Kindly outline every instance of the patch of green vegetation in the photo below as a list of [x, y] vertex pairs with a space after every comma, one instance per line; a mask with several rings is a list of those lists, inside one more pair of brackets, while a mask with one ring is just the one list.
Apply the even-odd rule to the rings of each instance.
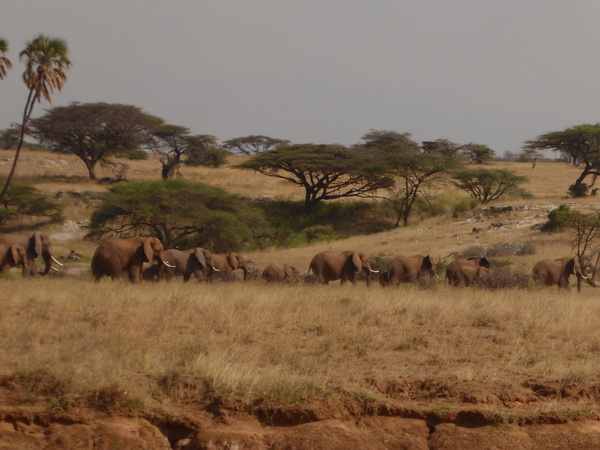
[[308, 215], [303, 213], [303, 202], [280, 201], [276, 202], [261, 203], [257, 205], [262, 211], [266, 219], [272, 227], [268, 245], [283, 247], [294, 247], [322, 241], [341, 239], [351, 236], [376, 233], [389, 229], [393, 226], [393, 220], [385, 204], [363, 202], [321, 203], [315, 213]]

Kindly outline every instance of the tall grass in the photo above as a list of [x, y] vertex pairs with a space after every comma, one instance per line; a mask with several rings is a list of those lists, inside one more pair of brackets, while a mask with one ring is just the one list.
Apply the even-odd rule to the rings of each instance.
[[515, 386], [529, 379], [595, 383], [600, 381], [600, 303], [588, 296], [551, 289], [489, 292], [475, 289], [452, 289], [439, 285], [425, 291], [413, 286], [394, 288], [355, 286], [273, 286], [260, 283], [204, 284], [184, 283], [130, 285], [126, 283], [38, 279], [30, 280], [2, 280], [3, 306], [0, 315], [0, 374], [17, 378], [45, 374], [66, 392], [83, 396], [115, 390], [148, 404], [154, 400], [185, 396], [202, 403], [218, 396], [291, 402], [339, 391], [359, 392], [369, 388], [369, 380], [416, 380], [489, 382]]

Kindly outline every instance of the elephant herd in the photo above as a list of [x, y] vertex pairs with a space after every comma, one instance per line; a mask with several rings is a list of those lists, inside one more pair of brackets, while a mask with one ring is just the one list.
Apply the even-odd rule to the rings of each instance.
[[[187, 283], [193, 274], [197, 281], [211, 281], [215, 279], [225, 279], [235, 270], [242, 269], [244, 280], [248, 278], [249, 270], [243, 257], [236, 253], [216, 254], [200, 247], [187, 250], [165, 249], [159, 239], [152, 237], [133, 237], [129, 238], [109, 238], [100, 242], [93, 256], [91, 264], [93, 277], [97, 282], [106, 275], [113, 280], [120, 279], [125, 272], [131, 282], [168, 280], [180, 275]], [[44, 233], [35, 232], [18, 235], [0, 234], [0, 272], [4, 272], [15, 266], [21, 265], [23, 277], [48, 274], [54, 263], [61, 265], [52, 254], [52, 247], [49, 237]], [[366, 255], [359, 251], [347, 251], [339, 253], [325, 251], [314, 255], [308, 267], [316, 282], [323, 284], [338, 280], [343, 284], [348, 281], [355, 284], [357, 272], [364, 272], [367, 285], [371, 285], [371, 276], [379, 271], [373, 269]], [[434, 259], [429, 255], [397, 256], [391, 260], [387, 269], [380, 274], [379, 280], [382, 286], [418, 281], [424, 277], [441, 280], [436, 273]], [[577, 280], [577, 290], [581, 289], [582, 280], [590, 282], [589, 278], [584, 275], [580, 265], [574, 258], [562, 258], [554, 260], [543, 260], [536, 263], [532, 271], [533, 278], [540, 284], [568, 288], [570, 275], [574, 275]], [[478, 280], [484, 280], [493, 274], [490, 262], [486, 257], [474, 258], [456, 258], [447, 265], [445, 274], [448, 285], [469, 287]], [[262, 272], [262, 278], [268, 282], [285, 282], [300, 278], [300, 271], [291, 264], [270, 263]], [[37, 272], [35, 260], [39, 255], [45, 262], [43, 271]]]

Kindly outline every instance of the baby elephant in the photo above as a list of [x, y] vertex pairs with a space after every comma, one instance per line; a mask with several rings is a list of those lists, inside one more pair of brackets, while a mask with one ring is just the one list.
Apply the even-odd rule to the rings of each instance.
[[26, 263], [26, 252], [23, 246], [15, 244], [8, 244], [0, 243], [0, 272], [8, 272], [13, 266], [22, 265], [23, 269], [23, 276], [26, 276], [29, 268]]
[[262, 274], [262, 278], [269, 282], [281, 282], [294, 280], [298, 276], [299, 272], [297, 268], [293, 265], [287, 264], [270, 263], [264, 270]]

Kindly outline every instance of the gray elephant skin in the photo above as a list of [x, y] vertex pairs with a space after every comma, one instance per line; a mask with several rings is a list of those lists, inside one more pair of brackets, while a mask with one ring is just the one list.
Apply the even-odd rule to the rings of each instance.
[[24, 247], [20, 245], [14, 244], [11, 245], [7, 244], [0, 244], [0, 272], [7, 272], [13, 267], [18, 265], [22, 265], [22, 275], [25, 276], [28, 269], [26, 262], [26, 252]]
[[167, 262], [175, 267], [168, 267], [163, 264], [158, 265], [158, 280], [165, 278], [168, 282], [175, 276], [182, 276], [184, 282], [188, 282], [193, 274], [198, 282], [209, 280], [209, 275], [213, 269], [212, 254], [209, 250], [198, 247], [197, 248], [185, 250], [171, 249], [164, 252], [165, 257]]
[[127, 272], [132, 283], [136, 283], [140, 281], [142, 274], [142, 267], [144, 262], [151, 262], [155, 260], [162, 264], [165, 264], [164, 249], [160, 240], [153, 237], [133, 237], [124, 239], [114, 238], [109, 238], [100, 242], [93, 256], [91, 264], [93, 276], [97, 282], [104, 276], [109, 276], [114, 281], [118, 280], [122, 272]]
[[397, 256], [390, 262], [386, 277], [382, 277], [382, 284], [388, 283], [397, 285], [402, 282], [416, 282], [422, 277], [426, 276], [435, 277], [436, 275], [434, 268], [435, 266], [433, 258], [429, 255], [416, 255], [412, 256]]
[[[449, 263], [446, 269], [446, 278], [448, 283], [452, 286], [470, 286], [477, 277], [488, 277], [491, 273], [491, 265], [488, 259], [484, 257], [479, 257], [477, 258], [462, 258], [456, 259]], [[479, 268], [484, 268], [490, 271], [479, 270]]]
[[294, 266], [289, 264], [269, 263], [265, 268], [262, 273], [262, 278], [269, 282], [282, 282], [294, 280], [298, 277], [299, 273], [298, 269]]
[[243, 279], [247, 280], [249, 271], [246, 265], [246, 262], [243, 256], [236, 253], [228, 253], [226, 254], [212, 254], [212, 259], [213, 267], [218, 271], [211, 271], [210, 278], [213, 279], [221, 279], [226, 280], [231, 273], [235, 270], [241, 269], [243, 272]]
[[56, 260], [52, 254], [52, 245], [49, 237], [46, 233], [34, 232], [33, 233], [17, 234], [4, 234], [0, 235], [0, 243], [11, 245], [15, 244], [21, 246], [25, 249], [26, 257], [25, 261], [28, 268], [27, 271], [23, 271], [23, 275], [32, 277], [38, 274], [36, 268], [35, 259], [40, 255], [44, 261], [45, 266], [43, 271], [38, 273], [41, 275], [46, 275], [51, 269], [53, 262], [62, 266], [62, 264]]
[[542, 260], [536, 263], [532, 271], [532, 274], [535, 281], [546, 286], [556, 286], [567, 289], [569, 285], [569, 279], [570, 275], [575, 275], [577, 279], [577, 290], [581, 291], [581, 279], [588, 280], [588, 277], [584, 276], [579, 262], [572, 258], [560, 258], [555, 260]]
[[341, 285], [348, 281], [354, 284], [356, 280], [355, 275], [357, 271], [362, 271], [365, 273], [367, 286], [370, 286], [371, 273], [378, 273], [378, 271], [372, 269], [367, 257], [364, 253], [357, 251], [346, 251], [341, 253], [327, 252], [321, 252], [314, 256], [309, 265], [309, 274], [311, 270], [319, 283], [327, 284], [331, 281], [340, 280]]

